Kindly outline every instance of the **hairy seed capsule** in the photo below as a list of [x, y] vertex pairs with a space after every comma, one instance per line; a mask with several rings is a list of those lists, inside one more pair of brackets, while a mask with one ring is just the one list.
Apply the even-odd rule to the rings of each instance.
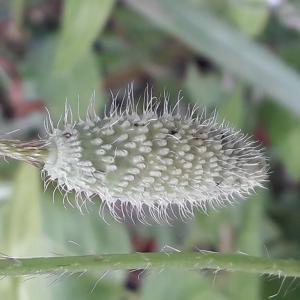
[[169, 207], [176, 206], [181, 217], [192, 217], [195, 206], [204, 209], [208, 206], [223, 205], [247, 194], [266, 180], [267, 172], [266, 160], [260, 147], [249, 137], [222, 124], [217, 124], [215, 117], [207, 118], [203, 115], [195, 114], [195, 110], [183, 116], [177, 110], [168, 108], [168, 103], [164, 104], [163, 112], [159, 112], [157, 103], [151, 98], [145, 100], [143, 112], [139, 114], [132, 100], [127, 100], [126, 109], [118, 109], [114, 101], [109, 114], [102, 118], [95, 114], [91, 105], [85, 121], [74, 122], [70, 120], [71, 112], [67, 107], [65, 113], [65, 123], [63, 128], [54, 128], [51, 121], [49, 121], [47, 144], [49, 153], [42, 171], [48, 176], [48, 180], [54, 181], [67, 192], [73, 190], [77, 196], [77, 206], [81, 209], [85, 198], [88, 199], [97, 194], [117, 219], [129, 207], [137, 212], [139, 219], [144, 219], [145, 208], [155, 220], [167, 219], [175, 211]]

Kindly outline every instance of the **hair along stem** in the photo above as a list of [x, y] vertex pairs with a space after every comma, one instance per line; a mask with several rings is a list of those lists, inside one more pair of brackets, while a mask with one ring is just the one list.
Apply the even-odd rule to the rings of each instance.
[[47, 143], [43, 140], [39, 140], [28, 142], [24, 142], [16, 140], [0, 140], [0, 156], [22, 161], [26, 162], [40, 168], [44, 165], [48, 155]]
[[191, 270], [209, 269], [218, 271], [222, 270], [229, 271], [238, 271], [250, 273], [273, 275], [281, 277], [300, 277], [300, 261], [264, 258], [238, 254], [225, 254], [200, 251], [202, 252], [172, 253], [150, 253], [116, 254], [95, 255], [77, 256], [46, 257], [30, 258], [8, 258], [0, 259], [0, 275], [7, 276], [17, 276], [34, 274], [36, 275], [57, 272], [68, 272], [73, 273], [100, 270], [149, 269], [149, 268], [161, 270], [167, 268], [177, 268]]

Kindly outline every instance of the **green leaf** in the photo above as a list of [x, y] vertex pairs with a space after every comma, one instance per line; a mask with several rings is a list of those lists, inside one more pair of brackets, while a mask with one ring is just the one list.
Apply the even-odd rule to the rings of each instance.
[[27, 73], [29, 73], [33, 84], [37, 90], [37, 94], [44, 99], [54, 119], [57, 121], [63, 113], [66, 99], [73, 109], [75, 117], [77, 114], [78, 100], [79, 98], [79, 109], [82, 115], [84, 115], [94, 91], [96, 95], [96, 110], [100, 109], [104, 103], [101, 84], [101, 75], [97, 70], [97, 66], [94, 55], [88, 52], [78, 60], [73, 71], [65, 74], [58, 74], [53, 71], [53, 62], [56, 51], [57, 43], [57, 37], [53, 36], [53, 37], [45, 39], [40, 45], [31, 52], [26, 68]]
[[[44, 194], [43, 205], [44, 229], [49, 241], [49, 246], [53, 252], [65, 255], [80, 255], [93, 254], [116, 253], [127, 253], [131, 251], [129, 236], [125, 224], [114, 221], [107, 217], [108, 224], [103, 221], [98, 214], [100, 203], [99, 199], [93, 199], [95, 204], [89, 206], [89, 211], [83, 215], [75, 208], [70, 207], [64, 208], [62, 197], [58, 192], [53, 196], [51, 191]], [[103, 274], [107, 270], [101, 270], [98, 272], [91, 272], [79, 278], [76, 275], [67, 280], [61, 285], [56, 286], [52, 288], [53, 294], [55, 299], [75, 300], [88, 299], [86, 300], [99, 299], [116, 299], [120, 298], [123, 288], [126, 272], [121, 271], [111, 272], [105, 276], [97, 284], [97, 281]], [[68, 195], [70, 201], [74, 201], [74, 195]]]
[[86, 56], [89, 52], [96, 37], [102, 30], [113, 8], [114, 0], [91, 0], [87, 1], [73, 0], [65, 1], [64, 8], [63, 25], [59, 40], [55, 62], [55, 71], [58, 73], [67, 73], [73, 70], [78, 61], [82, 61], [82, 58]]
[[[45, 241], [42, 232], [42, 227], [40, 201], [41, 191], [40, 174], [38, 169], [26, 164], [21, 164], [16, 176], [13, 189], [13, 194], [11, 200], [7, 204], [3, 216], [1, 227], [5, 228], [3, 241], [1, 244], [1, 251], [12, 257], [25, 257], [40, 256], [44, 249]], [[12, 300], [25, 300], [30, 299], [35, 300], [40, 299], [40, 294], [41, 288], [44, 292], [43, 299], [51, 299], [44, 280], [36, 278], [35, 281], [25, 283], [19, 278], [7, 278], [0, 281], [0, 291], [1, 299]]]
[[[112, 220], [108, 216], [109, 224], [105, 223], [101, 218], [98, 213], [100, 206], [100, 199], [94, 198], [94, 205], [89, 205], [89, 211], [82, 215], [77, 208], [72, 208], [66, 203], [67, 209], [64, 209], [63, 202], [61, 195], [57, 193], [54, 196], [54, 204], [51, 198], [53, 193], [45, 193], [43, 204], [44, 226], [46, 232], [51, 242], [53, 248], [58, 252], [72, 255], [79, 254], [120, 253], [128, 253], [130, 250], [130, 242], [126, 227], [123, 223], [118, 223]], [[74, 195], [68, 195], [69, 199], [73, 202]]]
[[[251, 197], [244, 203], [239, 233], [236, 246], [237, 250], [249, 255], [260, 256], [262, 255], [262, 231], [263, 209], [264, 199], [267, 194], [268, 193], [261, 192]], [[260, 279], [257, 275], [241, 273], [235, 273], [231, 275], [232, 299], [240, 300], [242, 294], [244, 300], [260, 299]]]
[[248, 255], [261, 256], [262, 254], [262, 233], [261, 229], [262, 227], [263, 213], [263, 209], [266, 198], [268, 193], [260, 191], [253, 196], [249, 197], [243, 206], [242, 213], [240, 228], [237, 243], [237, 249], [248, 254]]
[[187, 90], [195, 103], [199, 103], [201, 105], [214, 105], [218, 103], [222, 98], [221, 83], [219, 78], [216, 74], [201, 75], [194, 64], [191, 64], [187, 71], [187, 76], [185, 81], [185, 85]]
[[219, 209], [216, 211], [210, 211], [209, 214], [204, 214], [203, 212], [199, 212], [196, 217], [194, 226], [190, 230], [187, 235], [189, 246], [197, 244], [200, 245], [205, 245], [205, 247], [211, 248], [218, 249], [220, 245], [220, 234], [221, 228], [237, 225], [240, 215], [240, 210], [238, 206], [234, 209], [231, 209], [230, 207]]
[[106, 275], [101, 281], [97, 283], [97, 279], [99, 279], [103, 274], [103, 272], [98, 274], [98, 278], [93, 278], [87, 275], [79, 278], [74, 277], [67, 280], [64, 280], [63, 284], [60, 284], [54, 287], [53, 290], [54, 299], [73, 300], [97, 300], [101, 299], [110, 300], [122, 299], [123, 287], [123, 283], [115, 284], [107, 280], [105, 281], [103, 280], [110, 276]]
[[257, 87], [261, 89], [294, 112], [300, 114], [300, 102], [297, 97], [300, 93], [300, 80], [299, 75], [285, 64], [273, 54], [244, 36], [240, 33], [219, 20], [207, 11], [198, 9], [193, 5], [188, 2], [178, 0], [174, 1], [166, 0], [125, 0], [131, 7], [144, 15], [163, 29], [181, 40], [197, 52], [207, 56], [224, 68], [228, 70]]
[[142, 300], [163, 300], [167, 299], [178, 300], [194, 300], [199, 299], [204, 300], [208, 300], [212, 299], [217, 300], [223, 300], [228, 299], [220, 293], [217, 289], [215, 285], [212, 284], [211, 280], [207, 280], [204, 276], [195, 272], [189, 271], [185, 271], [185, 272], [177, 270], [164, 270], [158, 274], [154, 272], [147, 276], [143, 285], [142, 294]]
[[6, 224], [6, 231], [7, 239], [6, 250], [9, 255], [16, 256], [32, 256], [36, 253], [40, 253], [40, 245], [36, 242], [41, 236], [41, 222], [40, 199], [41, 191], [39, 170], [26, 164], [21, 164], [15, 180], [12, 199], [7, 209]]
[[267, 129], [271, 142], [276, 154], [280, 157], [279, 158], [287, 168], [288, 172], [296, 180], [300, 179], [300, 162], [299, 158], [300, 148], [300, 122], [299, 118], [294, 117], [290, 112], [277, 105], [273, 104], [267, 101], [263, 106], [261, 112], [261, 117]]
[[25, 0], [12, 0], [10, 4], [11, 4], [11, 7], [13, 18], [16, 22], [18, 26], [22, 26], [24, 15]]
[[219, 116], [220, 120], [225, 120], [229, 122], [231, 126], [235, 127], [236, 128], [242, 128], [244, 127], [245, 115], [245, 106], [243, 94], [243, 89], [241, 85], [237, 85], [233, 90], [228, 93], [227, 97], [224, 96], [225, 99], [221, 102], [218, 111]]
[[295, 180], [299, 180], [300, 178], [300, 161], [299, 157], [300, 151], [300, 125], [296, 126], [298, 127], [293, 128], [285, 134], [285, 139], [284, 139], [278, 144], [276, 148], [280, 158], [287, 168], [289, 172]]
[[248, 35], [253, 36], [258, 35], [264, 28], [268, 19], [269, 14], [269, 10], [266, 4], [266, 0], [229, 0], [230, 5], [229, 8], [229, 16], [232, 21], [237, 25], [240, 30]]
[[260, 114], [260, 118], [267, 130], [269, 138], [271, 139], [271, 143], [275, 146], [280, 145], [282, 141], [286, 139], [288, 132], [294, 128], [300, 126], [300, 120], [294, 116], [289, 111], [285, 109], [281, 106], [276, 104], [269, 101], [266, 101], [261, 107]]

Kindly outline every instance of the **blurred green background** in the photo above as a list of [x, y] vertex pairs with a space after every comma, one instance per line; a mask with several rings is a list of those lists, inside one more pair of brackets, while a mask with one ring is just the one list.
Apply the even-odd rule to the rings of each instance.
[[[19, 128], [11, 136], [27, 140], [43, 133], [44, 106], [48, 107], [54, 119], [58, 120], [63, 111], [66, 97], [76, 111], [79, 97], [80, 112], [84, 112], [95, 90], [99, 114], [110, 101], [110, 92], [122, 91], [133, 81], [137, 98], [147, 85], [153, 87], [154, 94], [159, 96], [168, 90], [172, 102], [176, 101], [180, 90], [186, 105], [196, 103], [211, 110], [217, 108], [220, 119], [225, 118], [233, 126], [254, 135], [266, 148], [271, 168], [268, 189], [259, 191], [247, 200], [232, 207], [210, 211], [208, 216], [199, 211], [194, 220], [166, 225], [121, 224], [109, 219], [110, 226], [98, 217], [99, 202], [92, 206], [89, 213], [82, 215], [75, 209], [64, 207], [59, 193], [53, 195], [53, 187], [43, 192], [39, 171], [30, 166], [14, 162], [0, 162], [0, 253], [18, 257], [113, 253], [128, 253], [134, 251], [198, 251], [198, 249], [282, 258], [300, 258], [300, 5], [299, 1], [268, 0], [87, 0], [0, 0], [0, 136]], [[268, 299], [300, 299], [299, 280], [240, 274], [162, 270], [162, 272], [115, 272], [75, 275], [62, 273], [49, 276], [21, 278], [3, 278], [0, 282], [0, 300], [45, 299], [173, 299], [221, 299], [251, 300]]]

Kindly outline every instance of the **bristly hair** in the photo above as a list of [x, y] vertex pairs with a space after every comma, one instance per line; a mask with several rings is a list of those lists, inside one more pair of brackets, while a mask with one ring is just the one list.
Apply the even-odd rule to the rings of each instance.
[[[117, 100], [117, 96], [112, 98], [112, 105], [106, 109], [103, 118], [97, 115], [95, 109], [95, 97], [91, 100], [85, 119], [74, 120], [71, 108], [66, 104], [63, 119], [56, 127], [51, 120], [50, 113], [46, 123], [48, 156], [42, 170], [45, 180], [45, 188], [51, 182], [56, 182], [57, 186], [65, 195], [64, 200], [68, 200], [67, 194], [73, 190], [76, 195], [75, 205], [82, 211], [94, 196], [99, 196], [102, 202], [100, 212], [103, 216], [103, 208], [107, 207], [112, 215], [119, 221], [126, 216], [134, 217], [143, 222], [147, 222], [148, 215], [157, 222], [168, 221], [178, 216], [183, 219], [193, 217], [195, 207], [206, 211], [208, 206], [222, 206], [244, 197], [262, 185], [267, 179], [268, 165], [261, 146], [249, 136], [233, 129], [223, 122], [219, 124], [215, 113], [207, 118], [205, 110], [201, 110], [196, 105], [188, 107], [185, 114], [181, 114], [180, 95], [175, 106], [170, 107], [168, 95], [165, 93], [161, 101], [152, 95], [152, 89], [146, 88], [143, 99], [134, 102], [132, 85], [124, 95], [122, 102]], [[139, 103], [143, 105], [139, 113]]]

